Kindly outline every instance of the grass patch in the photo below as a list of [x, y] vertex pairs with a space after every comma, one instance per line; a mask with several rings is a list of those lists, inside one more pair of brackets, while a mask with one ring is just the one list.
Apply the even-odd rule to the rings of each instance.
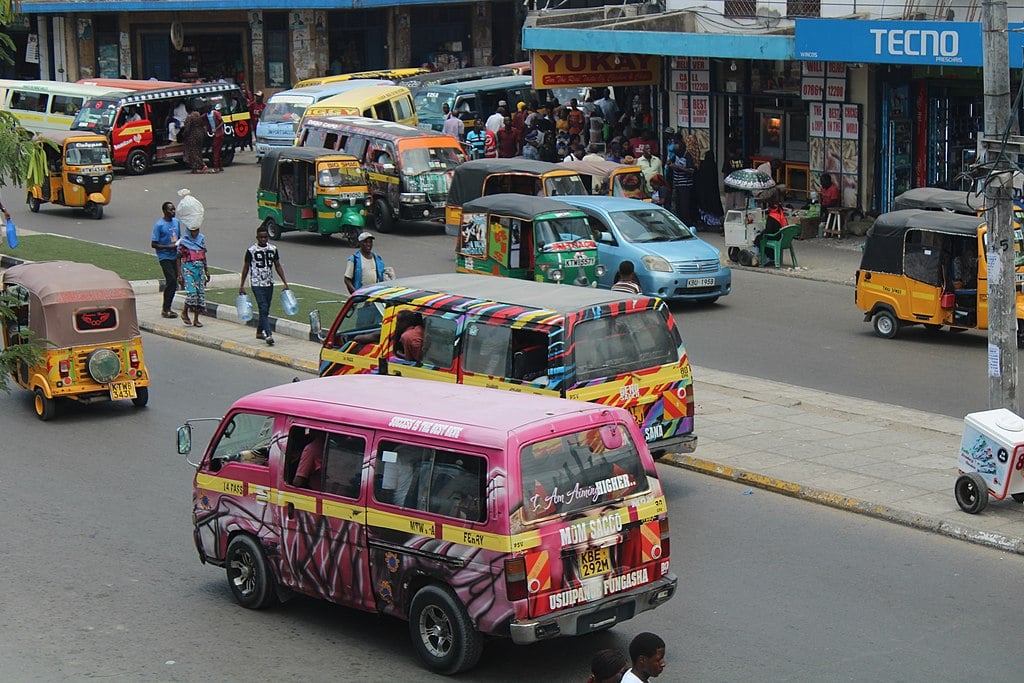
[[[52, 234], [19, 235], [19, 245], [17, 249], [12, 249], [5, 243], [0, 250], [2, 254], [30, 261], [66, 260], [83, 263], [91, 263], [101, 268], [113, 271], [128, 281], [162, 279], [162, 272], [156, 258], [155, 253], [145, 253]], [[210, 272], [216, 274], [230, 272], [225, 270], [211, 267]]]
[[[309, 313], [318, 307], [320, 311], [322, 324], [326, 327], [332, 323], [343, 306], [343, 301], [317, 305], [318, 301], [337, 301], [346, 299], [347, 295], [315, 288], [292, 284], [290, 288], [295, 295], [299, 306], [298, 312], [293, 316], [286, 315], [280, 301], [281, 286], [279, 282], [275, 287], [275, 291], [271, 306], [270, 315], [277, 318], [294, 320], [301, 323], [308, 323]], [[206, 290], [206, 297], [208, 301], [235, 307], [238, 288], [211, 288]], [[254, 317], [257, 313], [255, 300], [253, 300]], [[251, 290], [247, 287], [246, 291], [252, 299]]]

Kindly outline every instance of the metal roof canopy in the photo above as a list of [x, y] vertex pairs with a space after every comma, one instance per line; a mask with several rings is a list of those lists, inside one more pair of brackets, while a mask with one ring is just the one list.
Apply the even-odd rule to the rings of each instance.
[[655, 55], [668, 57], [677, 56], [700, 56], [704, 57], [767, 60], [792, 60], [796, 59], [795, 36], [758, 34], [752, 35], [575, 29], [554, 28], [523, 28], [523, 50], [554, 50], [568, 52], [590, 52]]

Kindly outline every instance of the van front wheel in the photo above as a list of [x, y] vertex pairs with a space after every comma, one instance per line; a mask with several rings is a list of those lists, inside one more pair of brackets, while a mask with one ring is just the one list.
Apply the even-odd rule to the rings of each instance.
[[225, 565], [229, 585], [236, 600], [244, 607], [251, 609], [259, 609], [269, 606], [274, 600], [273, 579], [267, 562], [262, 550], [256, 541], [249, 535], [241, 534], [232, 539], [228, 547]]
[[150, 158], [144, 149], [134, 149], [128, 156], [126, 160], [126, 168], [129, 174], [134, 175], [143, 175], [149, 170], [150, 164]]
[[883, 338], [890, 339], [895, 337], [899, 328], [899, 323], [893, 314], [887, 310], [880, 310], [873, 316], [873, 327], [876, 335]]
[[441, 674], [450, 675], [464, 671], [474, 666], [482, 654], [483, 640], [481, 635], [474, 627], [463, 605], [448, 589], [431, 585], [418, 590], [412, 601], [409, 618], [410, 631], [414, 647], [421, 658], [431, 670]]
[[394, 222], [390, 207], [386, 201], [382, 200], [375, 200], [373, 204], [373, 216], [375, 227], [380, 233], [390, 233], [394, 227]]

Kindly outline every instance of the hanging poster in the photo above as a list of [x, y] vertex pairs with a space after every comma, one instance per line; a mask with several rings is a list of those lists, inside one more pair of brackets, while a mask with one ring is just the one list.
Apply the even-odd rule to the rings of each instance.
[[26, 43], [25, 62], [37, 64], [39, 63], [39, 49], [38, 34], [28, 34]]
[[676, 69], [689, 69], [689, 57], [673, 57], [671, 63], [671, 68]]
[[710, 93], [710, 72], [707, 70], [696, 70], [690, 69], [690, 91], [697, 93]]
[[710, 127], [709, 96], [695, 96], [690, 96], [690, 127], [705, 129]]
[[814, 102], [809, 105], [809, 137], [824, 137], [825, 133], [824, 108], [824, 104], [820, 102]]
[[842, 117], [843, 109], [842, 105], [831, 103], [826, 103], [825, 108], [825, 136], [828, 138], [837, 139], [842, 137], [843, 124]]
[[676, 100], [676, 107], [677, 113], [676, 120], [676, 124], [679, 129], [690, 128], [690, 97], [687, 95], [677, 95]]
[[690, 74], [689, 70], [683, 69], [673, 69], [671, 72], [671, 79], [669, 87], [669, 90], [678, 92], [683, 91], [688, 91], [690, 88], [690, 82], [689, 78]]

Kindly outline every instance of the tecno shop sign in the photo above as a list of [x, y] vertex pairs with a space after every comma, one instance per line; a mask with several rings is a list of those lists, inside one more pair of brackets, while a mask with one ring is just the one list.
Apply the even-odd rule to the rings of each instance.
[[854, 20], [797, 19], [795, 33], [795, 49], [797, 59], [833, 62], [955, 66], [975, 67], [983, 66], [982, 25], [977, 22], [872, 21]]
[[653, 55], [608, 53], [559, 52], [537, 50], [532, 53], [532, 74], [534, 87], [542, 89], [569, 86], [645, 85], [658, 83], [660, 79], [660, 57]]

